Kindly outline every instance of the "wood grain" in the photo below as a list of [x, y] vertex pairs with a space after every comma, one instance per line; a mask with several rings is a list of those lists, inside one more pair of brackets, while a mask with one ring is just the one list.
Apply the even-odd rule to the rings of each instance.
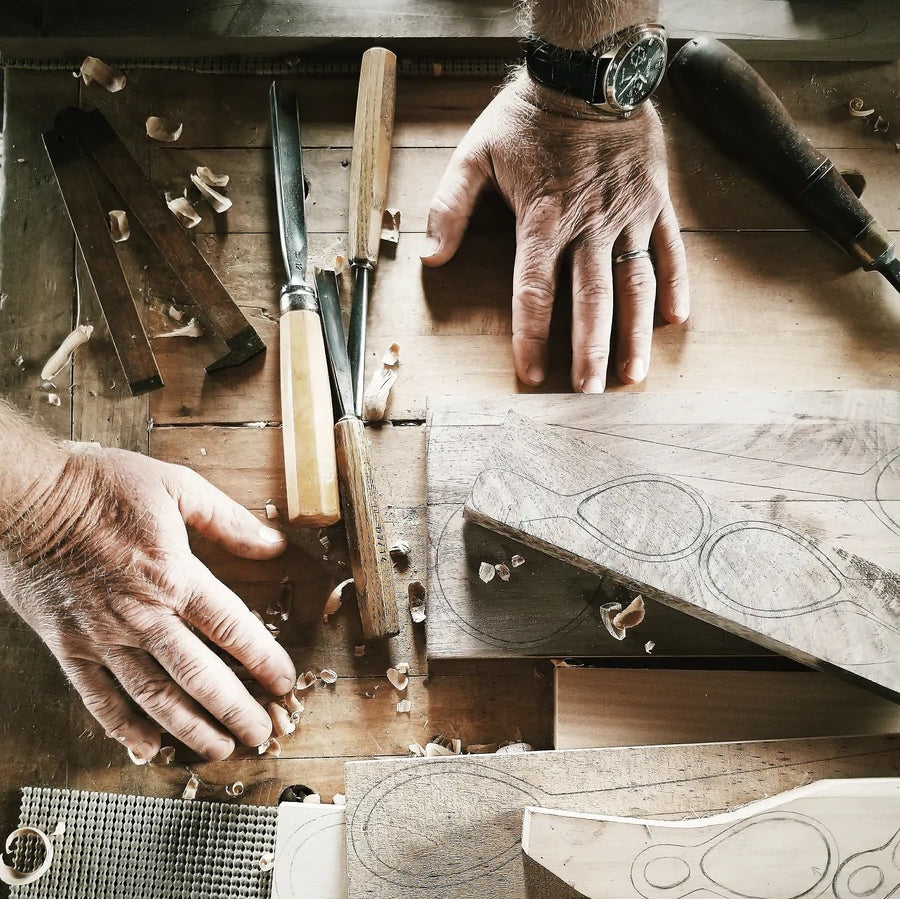
[[[655, 821], [644, 818], [578, 814], [535, 808], [526, 810], [523, 827], [522, 852], [588, 899], [608, 897], [655, 899], [665, 896], [680, 899], [698, 891], [714, 895], [794, 896], [807, 895], [844, 899], [884, 883], [887, 890], [897, 879], [897, 866], [891, 856], [900, 835], [900, 777], [818, 781], [753, 803], [735, 811], [707, 818], [675, 822]], [[527, 891], [530, 899], [542, 893]]]
[[[900, 542], [894, 529], [879, 519], [876, 485], [880, 463], [900, 444], [900, 408], [897, 394], [888, 391], [806, 392], [723, 394], [613, 394], [604, 396], [432, 397], [427, 446], [430, 605], [428, 622], [429, 658], [525, 655], [563, 656], [645, 656], [644, 645], [649, 638], [656, 642], [655, 654], [666, 656], [749, 655], [757, 652], [748, 643], [654, 604], [645, 624], [620, 643], [609, 638], [598, 617], [598, 580], [536, 553], [525, 553], [526, 565], [516, 570], [510, 582], [481, 583], [476, 572], [481, 561], [505, 562], [522, 549], [515, 541], [463, 522], [462, 507], [479, 472], [490, 465], [493, 440], [509, 408], [590, 442], [597, 450], [610, 449], [647, 468], [683, 478], [705, 492], [758, 509], [788, 526], [813, 531], [853, 554], [867, 553], [883, 567], [900, 565]], [[898, 517], [893, 500], [886, 500], [893, 521]]]
[[897, 736], [562, 751], [504, 756], [472, 756], [455, 759], [383, 760], [346, 765], [349, 899], [520, 899], [524, 894], [520, 841], [523, 810], [528, 805], [571, 811], [668, 819], [691, 818], [721, 811], [822, 778], [857, 777], [896, 777], [900, 771]]
[[900, 733], [900, 707], [865, 690], [819, 672], [715, 670], [576, 668], [555, 668], [554, 747], [561, 750], [599, 747]]
[[[785, 525], [763, 509], [747, 510], [696, 490], [683, 479], [674, 478], [511, 412], [496, 440], [488, 467], [479, 474], [463, 512], [468, 520], [485, 525], [599, 575], [611, 576], [636, 590], [799, 661], [829, 670], [900, 701], [900, 576], [864, 558]], [[899, 531], [900, 455], [896, 446], [878, 461], [870, 489], [887, 525]], [[739, 478], [744, 470], [739, 464], [734, 471]]]

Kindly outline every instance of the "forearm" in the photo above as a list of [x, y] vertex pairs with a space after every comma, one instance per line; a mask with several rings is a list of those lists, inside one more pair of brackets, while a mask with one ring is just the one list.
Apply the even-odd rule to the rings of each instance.
[[657, 21], [659, 10], [659, 0], [524, 0], [523, 6], [526, 33], [555, 45], [572, 49], [586, 49], [595, 45], [605, 37], [629, 25]]

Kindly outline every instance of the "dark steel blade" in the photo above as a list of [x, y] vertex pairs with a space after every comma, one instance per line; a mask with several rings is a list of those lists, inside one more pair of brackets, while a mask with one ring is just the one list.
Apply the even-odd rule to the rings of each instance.
[[213, 332], [229, 346], [230, 353], [206, 368], [208, 372], [239, 364], [265, 350], [265, 345], [221, 283], [189, 236], [165, 205], [161, 193], [150, 184], [140, 167], [99, 110], [88, 112], [72, 107], [61, 111], [56, 118], [56, 130], [77, 139], [92, 156], [103, 173], [113, 184], [171, 269], [196, 303], [205, 322]]
[[364, 260], [360, 262], [352, 262], [353, 288], [351, 312], [348, 340], [348, 351], [351, 369], [351, 375], [354, 391], [354, 408], [356, 416], [361, 418], [363, 414], [366, 332], [371, 275], [373, 270], [371, 264]]
[[64, 203], [83, 256], [90, 279], [96, 293], [115, 350], [132, 394], [137, 395], [165, 386], [109, 232], [107, 217], [100, 204], [89, 172], [88, 161], [83, 155], [77, 140], [55, 131], [43, 133], [43, 141], [56, 177]]
[[336, 410], [336, 420], [355, 414], [354, 405], [354, 394], [350, 363], [345, 340], [339, 291], [336, 273], [332, 270], [321, 270], [316, 272], [316, 281], [328, 359]]

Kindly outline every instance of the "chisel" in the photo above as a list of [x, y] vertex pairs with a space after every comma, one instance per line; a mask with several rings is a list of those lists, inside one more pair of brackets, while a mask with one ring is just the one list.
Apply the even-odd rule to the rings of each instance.
[[364, 392], [366, 325], [371, 276], [377, 263], [387, 189], [393, 127], [396, 86], [396, 56], [390, 50], [375, 47], [363, 53], [358, 93], [350, 169], [349, 249], [353, 278], [353, 288], [348, 348], [354, 394], [354, 407], [357, 417], [362, 418]]
[[366, 640], [392, 635], [399, 631], [399, 620], [392, 568], [369, 455], [368, 440], [363, 422], [355, 412], [351, 368], [345, 343], [337, 278], [333, 271], [319, 271], [316, 276], [336, 408], [334, 431], [343, 508], [353, 577], [358, 599], [363, 633]]
[[280, 90], [274, 81], [269, 92], [279, 229], [286, 280], [280, 291], [280, 372], [285, 470], [289, 522], [302, 526], [325, 526], [340, 520], [340, 512], [333, 427], [333, 411], [318, 299], [314, 284], [308, 280], [308, 249], [306, 223], [305, 185], [298, 109], [295, 93]]

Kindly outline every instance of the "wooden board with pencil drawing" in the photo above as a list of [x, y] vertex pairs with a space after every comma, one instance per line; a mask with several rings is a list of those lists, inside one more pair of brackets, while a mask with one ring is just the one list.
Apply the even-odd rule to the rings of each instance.
[[810, 671], [700, 670], [664, 668], [643, 669], [561, 667], [555, 668], [554, 747], [559, 750], [630, 745], [642, 745], [894, 733], [900, 733], [900, 705], [826, 674]]
[[511, 398], [430, 398], [427, 477], [430, 603], [428, 624], [429, 658], [521, 655], [550, 656], [644, 656], [644, 642], [654, 639], [656, 655], [753, 655], [760, 649], [653, 603], [645, 627], [617, 642], [608, 637], [599, 620], [598, 605], [610, 597], [598, 589], [599, 580], [540, 554], [525, 552], [526, 565], [514, 570], [508, 584], [496, 578], [487, 585], [477, 578], [480, 561], [505, 562], [522, 548], [515, 541], [463, 521], [462, 507], [479, 472], [490, 464], [493, 440], [508, 408], [554, 426], [560, 432], [623, 455], [639, 466], [679, 477], [703, 491], [759, 510], [787, 527], [799, 527], [836, 540], [842, 550], [865, 555], [885, 567], [900, 566], [900, 504], [895, 494], [898, 463], [893, 455], [900, 446], [900, 395], [888, 391], [804, 392], [690, 395], [526, 396]]
[[534, 806], [570, 811], [673, 819], [690, 818], [717, 813], [818, 779], [852, 777], [897, 777], [900, 772], [900, 737], [882, 736], [832, 739], [617, 748], [455, 758], [381, 760], [351, 763], [346, 767], [349, 899], [472, 899], [521, 899], [524, 894], [520, 840], [524, 808]]
[[[839, 674], [900, 701], [900, 574], [782, 522], [762, 508], [751, 511], [695, 489], [686, 479], [674, 477], [622, 455], [589, 444], [566, 432], [510, 412], [496, 439], [486, 468], [477, 476], [463, 514], [468, 518], [594, 573], [609, 576], [635, 590], [797, 660]], [[853, 476], [890, 525], [900, 526], [900, 445], [881, 458], [869, 477]]]
[[522, 846], [524, 855], [557, 879], [557, 889], [535, 888], [526, 882], [526, 899], [560, 899], [574, 895], [592, 899], [680, 899], [696, 893], [721, 899], [750, 896], [767, 898], [816, 896], [825, 899], [885, 898], [894, 894], [900, 881], [900, 777], [817, 781], [716, 816], [673, 822], [633, 816], [593, 815], [529, 807], [524, 816]]

